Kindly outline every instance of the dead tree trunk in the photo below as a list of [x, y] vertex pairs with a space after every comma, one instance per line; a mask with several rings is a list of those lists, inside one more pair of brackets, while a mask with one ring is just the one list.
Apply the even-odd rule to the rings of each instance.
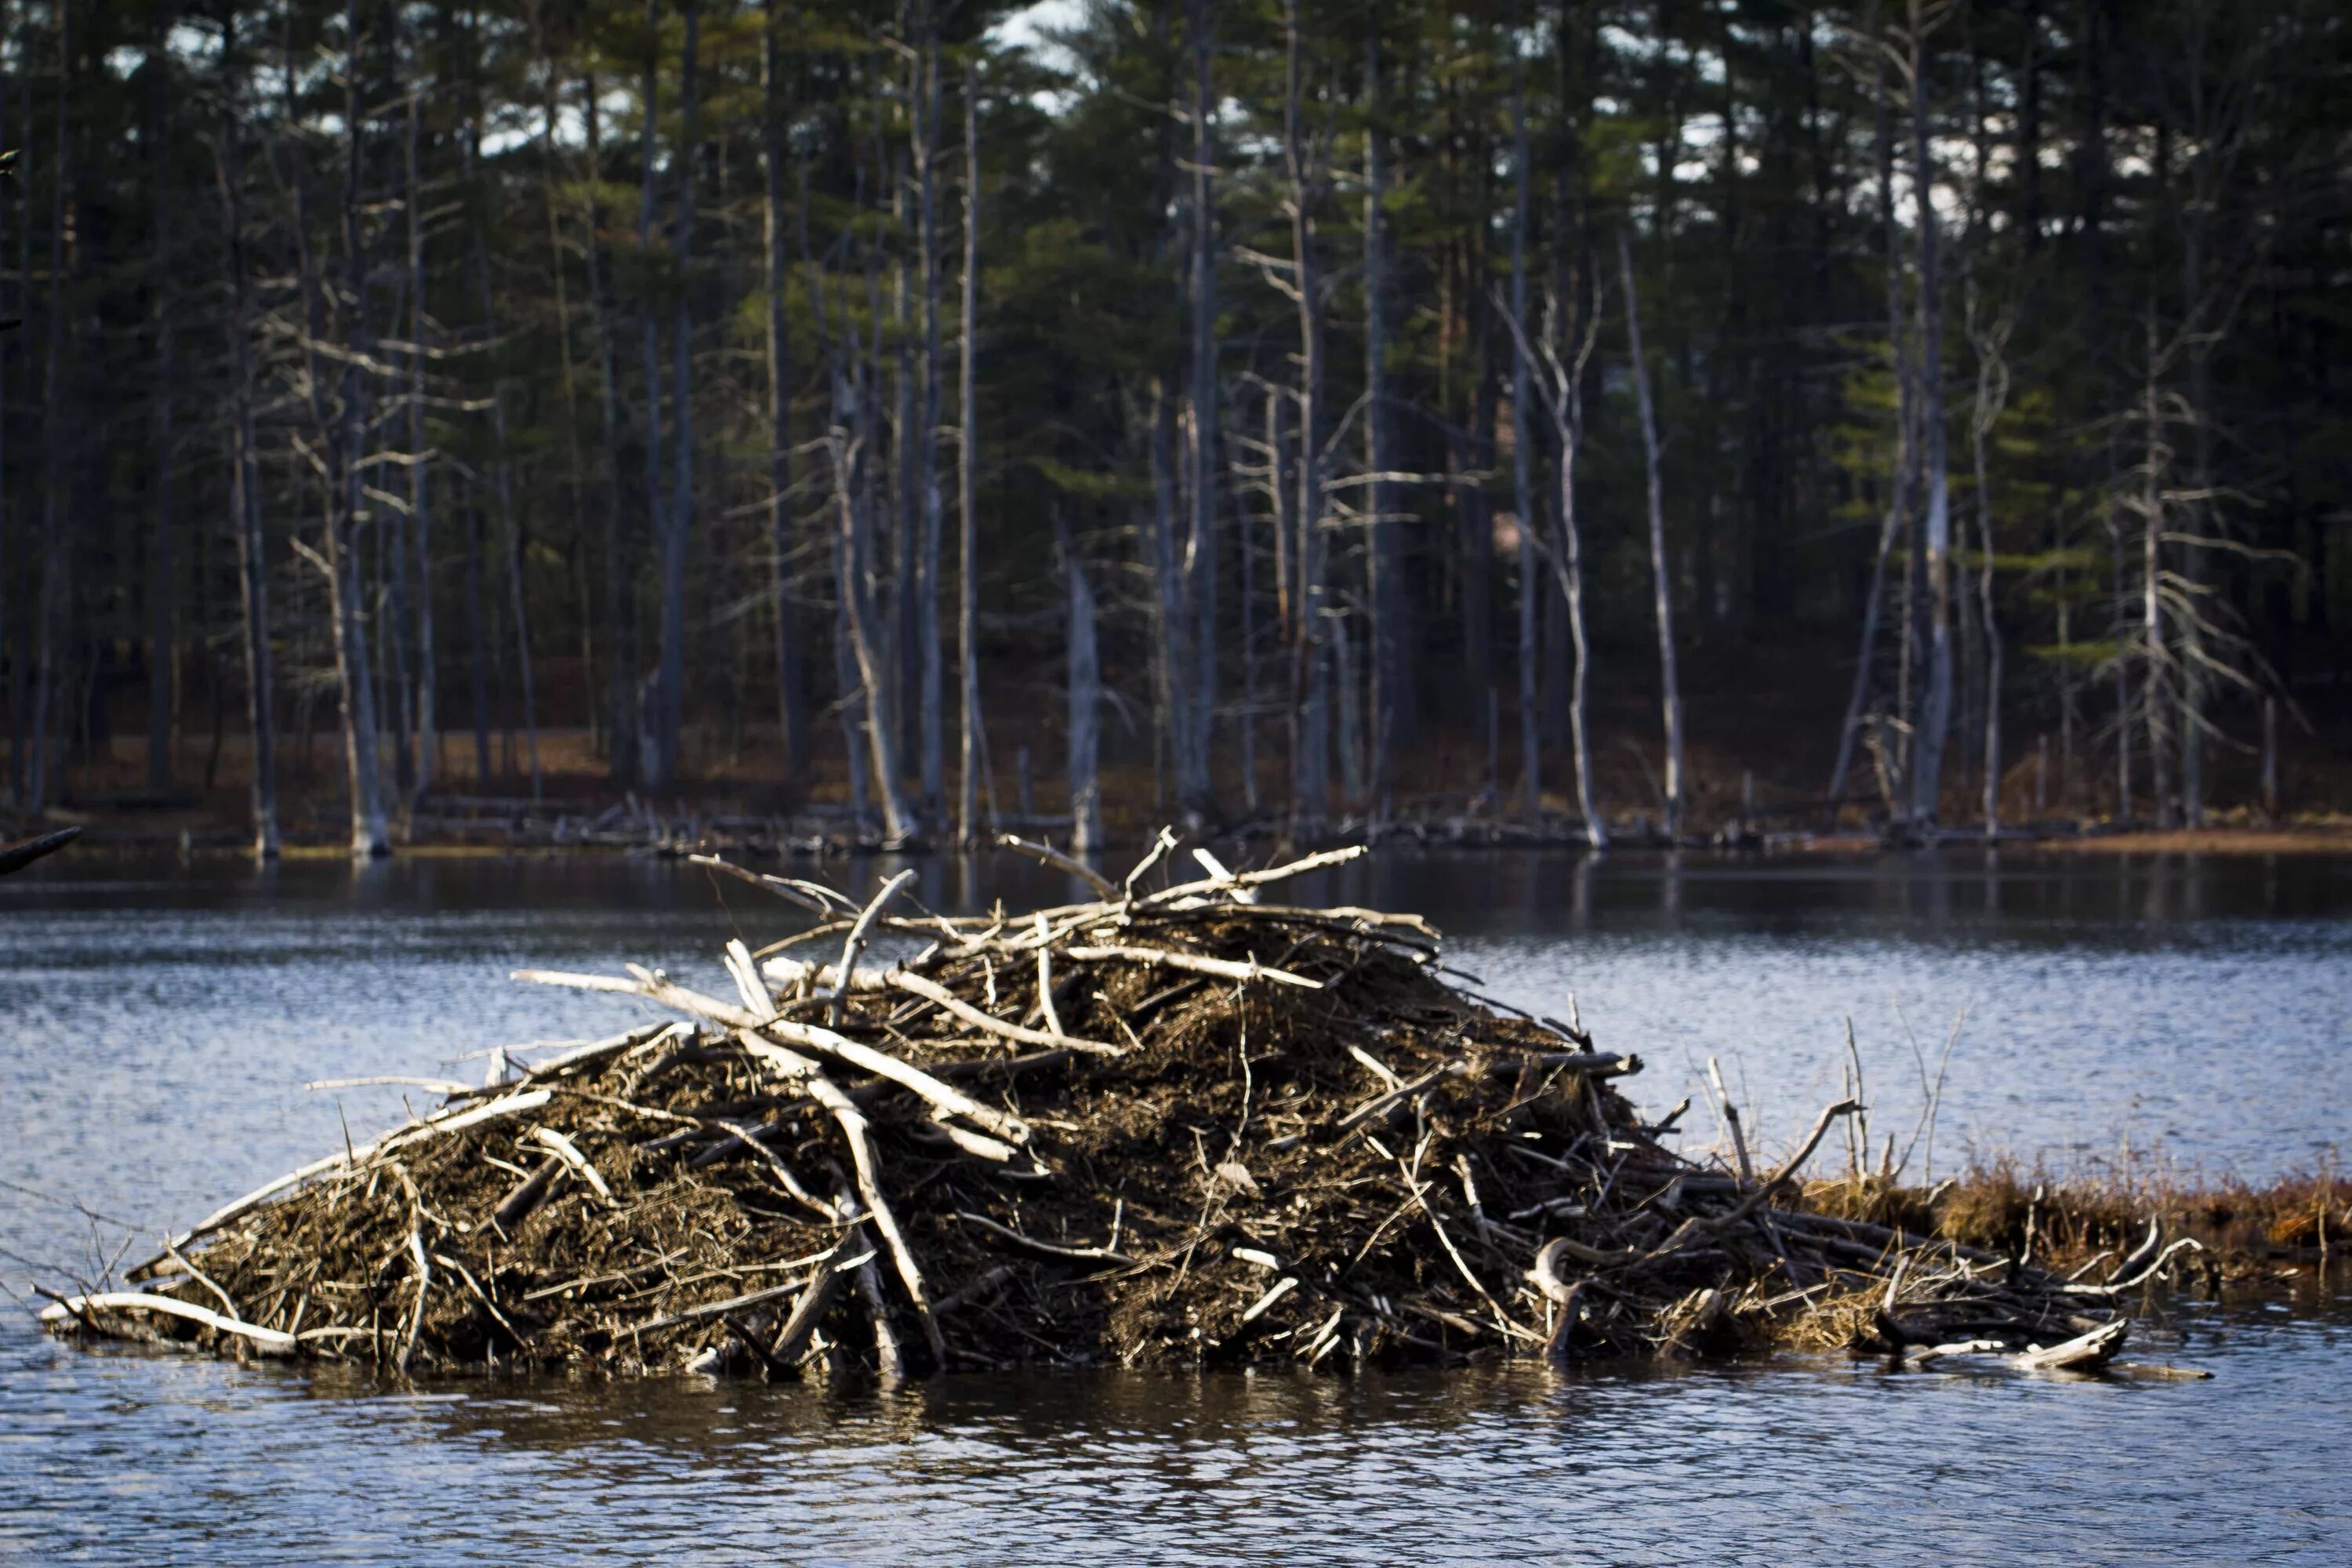
[[[353, 855], [378, 858], [390, 851], [378, 748], [378, 718], [369, 670], [366, 622], [356, 535], [362, 513], [362, 478], [369, 423], [363, 365], [373, 357], [368, 317], [368, 266], [362, 216], [365, 140], [360, 94], [360, 18], [358, 0], [348, 6], [344, 110], [346, 154], [341, 223], [347, 310], [339, 430], [321, 436], [341, 448], [334, 465], [335, 493], [330, 500], [321, 554], [329, 580], [339, 690], [341, 700]], [[314, 297], [314, 336], [323, 330], [324, 312], [315, 302], [324, 285], [315, 266], [304, 267]]]
[[1585, 352], [1591, 342], [1589, 331], [1584, 346], [1567, 364], [1556, 366], [1555, 438], [1559, 452], [1557, 469], [1557, 504], [1560, 534], [1558, 565], [1573, 660], [1569, 710], [1570, 731], [1580, 810], [1588, 844], [1594, 849], [1607, 848], [1608, 833], [1598, 805], [1589, 732], [1588, 708], [1591, 650], [1585, 605], [1580, 520], [1578, 513], [1575, 470], [1582, 437], [1581, 381]]
[[848, 363], [835, 365], [835, 406], [828, 441], [841, 571], [839, 584], [849, 650], [854, 659], [875, 788], [883, 810], [886, 842], [894, 847], [911, 843], [918, 837], [918, 826], [900, 775], [897, 732], [878, 695], [887, 689], [891, 668], [872, 595], [872, 510], [876, 502], [865, 470], [877, 437], [878, 376], [870, 366], [880, 362], [883, 320], [877, 309], [871, 315], [876, 336], [871, 361], [853, 334], [844, 348]]
[[2010, 378], [2004, 353], [2010, 325], [2006, 320], [1985, 327], [1977, 321], [1975, 292], [1971, 283], [1969, 297], [1969, 329], [1979, 361], [1979, 375], [1971, 422], [1972, 453], [1980, 561], [1977, 582], [1978, 611], [1985, 648], [1982, 818], [1987, 841], [1997, 838], [2000, 829], [2000, 790], [2002, 769], [2001, 702], [2003, 652], [1995, 593], [1995, 547], [1989, 467], [1989, 445], [2008, 395]]
[[1828, 793], [1832, 803], [1843, 797], [1872, 685], [1888, 569], [1895, 544], [1911, 510], [1916, 460], [1913, 382], [1905, 313], [1894, 180], [1895, 153], [1892, 116], [1884, 60], [1875, 69], [1877, 188], [1891, 365], [1896, 384], [1895, 450], [1889, 478], [1889, 497], [1865, 598], [1856, 660]]
[[1627, 234], [1621, 228], [1617, 244], [1624, 289], [1627, 331], [1644, 451], [1647, 508], [1655, 618], [1659, 643], [1664, 746], [1664, 830], [1669, 840], [1679, 837], [1683, 826], [1684, 720], [1673, 619], [1672, 576], [1668, 561], [1663, 510], [1660, 451], [1652, 391], [1642, 344], [1637, 286]]

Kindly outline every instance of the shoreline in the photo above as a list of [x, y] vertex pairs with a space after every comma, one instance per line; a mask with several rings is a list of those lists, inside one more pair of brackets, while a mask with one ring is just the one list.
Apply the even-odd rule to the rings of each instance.
[[[461, 818], [436, 814], [425, 826], [396, 819], [392, 831], [393, 857], [434, 858], [574, 855], [685, 857], [720, 852], [770, 858], [814, 860], [877, 855], [916, 858], [966, 853], [950, 840], [890, 845], [831, 811], [756, 818], [735, 813], [650, 813], [615, 821], [619, 805], [594, 812], [553, 800], [539, 805], [518, 800]], [[1672, 843], [1653, 833], [1620, 828], [1602, 853], [1638, 856], [1688, 854], [1750, 858], [1874, 858], [1971, 849], [2027, 855], [2271, 858], [2352, 857], [2352, 819], [2332, 816], [2283, 824], [2229, 822], [2194, 829], [2097, 823], [2019, 826], [1989, 841], [1980, 832], [1949, 827], [1926, 841], [1863, 829], [1752, 831], [1737, 825]], [[1580, 824], [1570, 818], [1527, 820], [1463, 816], [1373, 820], [1341, 817], [1317, 835], [1294, 838], [1280, 819], [1261, 818], [1183, 835], [1205, 844], [1297, 851], [1357, 845], [1391, 849], [1591, 853]], [[215, 820], [162, 822], [146, 813], [54, 810], [0, 822], [0, 839], [64, 826], [84, 828], [74, 858], [154, 855], [251, 858], [249, 837]], [[347, 839], [307, 823], [286, 830], [281, 853], [289, 860], [349, 858]], [[1031, 839], [1062, 840], [1067, 822], [1045, 816], [1007, 821], [1006, 832]], [[1113, 834], [1104, 852], [1116, 854], [1150, 844], [1149, 835]]]

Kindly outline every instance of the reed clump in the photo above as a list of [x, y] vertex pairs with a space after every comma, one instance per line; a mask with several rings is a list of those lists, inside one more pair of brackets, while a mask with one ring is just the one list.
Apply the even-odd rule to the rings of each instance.
[[1173, 878], [1168, 836], [1120, 882], [1033, 845], [1093, 895], [1062, 907], [948, 920], [906, 907], [901, 875], [862, 903], [822, 885], [722, 868], [806, 908], [814, 921], [761, 952], [728, 945], [729, 995], [697, 991], [659, 972], [519, 977], [640, 997], [678, 1016], [450, 1093], [445, 1106], [363, 1148], [346, 1147], [220, 1209], [132, 1272], [132, 1289], [59, 1294], [45, 1315], [58, 1331], [146, 1338], [234, 1353], [353, 1359], [395, 1373], [513, 1366], [880, 1375], [1037, 1363], [1367, 1365], [1528, 1354], [1570, 1360], [1846, 1344], [1910, 1360], [1997, 1353], [2032, 1366], [2102, 1366], [2124, 1339], [2128, 1295], [2175, 1265], [2177, 1243], [2085, 1283], [1988, 1244], [2000, 1226], [1895, 1192], [1801, 1192], [1795, 1176], [1853, 1101], [1826, 1107], [1800, 1147], [1775, 1166], [1700, 1163], [1674, 1151], [1618, 1089], [1642, 1065], [1567, 1021], [1528, 1016], [1450, 983], [1438, 934], [1414, 916], [1270, 902], [1280, 883], [1352, 850], [1235, 875], [1199, 850], [1203, 876]]
[[2352, 1228], [2352, 1189], [2330, 1168], [2256, 1184], [2236, 1177], [2212, 1179], [2154, 1161], [2056, 1172], [2002, 1160], [1973, 1166], [1958, 1176], [1925, 1188], [1875, 1174], [1812, 1181], [1805, 1188], [1806, 1204], [1830, 1214], [1877, 1222], [2073, 1274], [2132, 1252], [2151, 1231], [2198, 1244], [2194, 1266], [2206, 1279], [2220, 1281], [2270, 1270], [2279, 1264], [2317, 1263], [2341, 1252]]

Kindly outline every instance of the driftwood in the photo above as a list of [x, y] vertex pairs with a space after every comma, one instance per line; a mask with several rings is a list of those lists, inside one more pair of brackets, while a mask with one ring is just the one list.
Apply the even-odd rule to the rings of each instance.
[[1912, 1364], [1993, 1354], [2021, 1369], [2096, 1370], [2127, 1332], [2116, 1304], [2179, 1256], [2152, 1237], [2096, 1285], [1898, 1229], [1810, 1212], [1794, 1178], [1853, 1102], [1830, 1105], [1777, 1163], [1741, 1140], [1729, 1164], [1686, 1158], [1619, 1092], [1641, 1062], [1596, 1047], [1581, 1026], [1512, 1014], [1447, 984], [1436, 933], [1412, 916], [1269, 904], [1264, 891], [1353, 850], [1238, 872], [1197, 856], [1209, 876], [1155, 888], [1177, 846], [1167, 835], [1121, 879], [1068, 864], [1096, 901], [955, 919], [891, 910], [898, 878], [865, 900], [788, 879], [745, 875], [814, 921], [763, 952], [732, 942], [722, 954], [735, 998], [708, 995], [643, 967], [611, 975], [526, 972], [516, 978], [637, 998], [683, 1016], [492, 1075], [431, 1115], [269, 1182], [171, 1239], [132, 1291], [83, 1290], [44, 1314], [56, 1331], [177, 1338], [225, 1350], [359, 1359], [393, 1372], [513, 1364], [795, 1373], [861, 1364], [885, 1375], [1029, 1361], [1334, 1365], [1510, 1352], [1570, 1360], [1843, 1343]]

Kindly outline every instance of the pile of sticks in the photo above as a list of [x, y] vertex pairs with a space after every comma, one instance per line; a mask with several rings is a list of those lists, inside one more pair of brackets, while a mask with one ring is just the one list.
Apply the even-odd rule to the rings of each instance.
[[1571, 1360], [1845, 1343], [1914, 1361], [1993, 1353], [2075, 1368], [2104, 1365], [2124, 1336], [2126, 1280], [2090, 1286], [1935, 1238], [1805, 1211], [1793, 1178], [1853, 1102], [1830, 1105], [1776, 1167], [1688, 1159], [1667, 1146], [1681, 1111], [1647, 1124], [1617, 1088], [1640, 1061], [1597, 1047], [1578, 1022], [1530, 1016], [1449, 982], [1437, 933], [1413, 916], [1271, 902], [1276, 885], [1358, 854], [1345, 849], [1237, 874], [1198, 850], [1201, 876], [1177, 876], [1166, 835], [1118, 881], [1036, 844], [1088, 897], [1060, 907], [948, 919], [913, 907], [902, 872], [871, 898], [710, 862], [802, 908], [802, 929], [761, 952], [729, 943], [722, 994], [639, 967], [614, 976], [525, 972], [518, 979], [635, 997], [672, 1016], [518, 1070], [494, 1056], [490, 1083], [456, 1086], [434, 1113], [281, 1177], [173, 1237], [119, 1289], [58, 1295], [44, 1315], [58, 1331], [196, 1343], [227, 1353], [351, 1358], [395, 1373], [510, 1365], [893, 1375], [1025, 1363], [1359, 1365], [1532, 1354]]

